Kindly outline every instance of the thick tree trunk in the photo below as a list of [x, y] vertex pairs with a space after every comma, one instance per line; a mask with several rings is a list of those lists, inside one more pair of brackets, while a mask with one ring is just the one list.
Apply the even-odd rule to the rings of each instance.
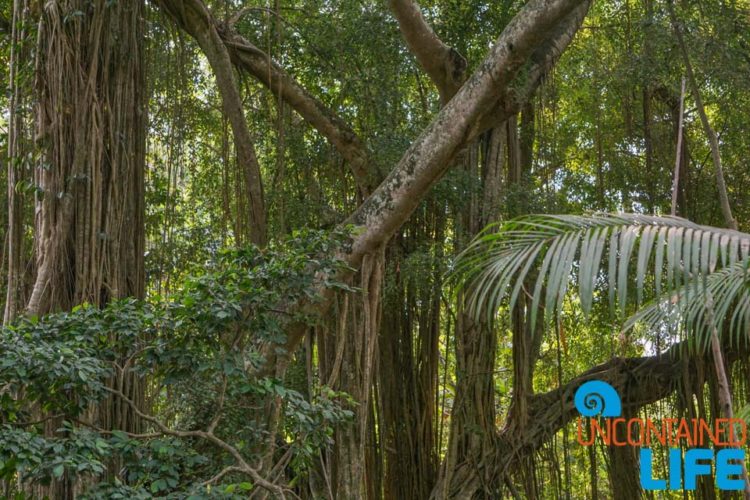
[[[436, 498], [469, 498], [479, 494], [489, 499], [497, 492], [498, 478], [490, 463], [496, 443], [494, 370], [497, 344], [497, 333], [493, 327], [483, 322], [477, 322], [460, 301], [455, 331], [456, 351], [456, 393], [452, 410], [448, 449], [437, 485], [432, 495]], [[499, 216], [506, 173], [517, 166], [518, 155], [511, 155], [509, 141], [509, 121], [497, 128], [487, 131], [483, 141], [475, 148], [482, 151], [481, 157], [471, 154], [467, 155], [467, 170], [481, 180], [483, 187], [481, 195], [472, 197], [468, 208], [461, 219], [462, 239], [469, 239], [478, 233], [486, 224]]]
[[46, 2], [40, 25], [37, 82], [38, 99], [37, 118], [37, 140], [44, 152], [43, 163], [37, 168], [36, 180], [41, 192], [37, 199], [36, 250], [38, 273], [27, 309], [30, 314], [42, 314], [55, 310], [65, 310], [83, 302], [102, 305], [111, 299], [129, 296], [142, 297], [144, 292], [143, 171], [144, 167], [145, 125], [142, 60], [142, 1], [122, 2], [63, 0]]
[[[515, 115], [537, 86], [545, 73], [570, 42], [588, 10], [589, 1], [531, 1], [508, 26], [479, 70], [467, 81], [406, 153], [388, 177], [347, 221], [361, 227], [345, 258], [354, 267], [359, 267], [367, 256], [377, 252], [411, 214], [435, 182], [442, 176], [461, 149], [500, 119]], [[336, 440], [339, 451], [334, 451], [332, 459], [333, 464], [360, 457], [356, 436], [339, 433]], [[342, 495], [364, 492], [359, 473], [340, 479], [334, 465], [332, 477]], [[297, 324], [288, 329], [286, 348], [288, 353], [293, 352], [307, 330], [303, 325]], [[316, 304], [301, 303], [296, 307], [312, 312], [326, 310], [334, 302], [330, 299]], [[260, 372], [267, 373], [283, 360], [266, 349], [268, 363]], [[494, 418], [486, 419], [483, 411], [485, 435], [493, 437]], [[491, 382], [486, 386], [474, 388], [492, 400], [494, 388]], [[346, 355], [345, 344], [352, 341], [343, 336], [336, 341], [345, 345], [339, 357], [338, 348], [327, 352], [336, 352], [336, 359]], [[494, 360], [494, 350], [487, 346], [480, 351], [490, 363]], [[530, 61], [529, 69], [518, 79], [514, 78], [523, 63]], [[496, 447], [488, 443], [484, 448], [489, 455], [496, 454]], [[334, 376], [338, 370], [335, 361], [326, 361]], [[363, 397], [362, 386], [352, 388], [352, 393]], [[484, 334], [482, 338], [494, 342], [494, 335]], [[487, 374], [483, 373], [479, 382], [486, 384]], [[352, 471], [364, 469], [355, 462]], [[341, 384], [340, 389], [347, 390], [349, 384]], [[494, 411], [490, 403], [484, 410]], [[493, 474], [491, 468], [486, 468], [489, 474]], [[513, 83], [512, 92], [507, 88]]]
[[[36, 80], [37, 96], [37, 141], [44, 155], [36, 170], [35, 179], [40, 189], [36, 202], [36, 233], [35, 248], [38, 272], [26, 310], [30, 315], [70, 309], [84, 301], [100, 307], [113, 299], [144, 296], [144, 191], [143, 184], [145, 149], [144, 77], [142, 65], [143, 41], [143, 1], [109, 2], [105, 0], [53, 0], [45, 3], [39, 27]], [[87, 417], [100, 428], [139, 432], [139, 422], [132, 409], [110, 400], [104, 402]], [[53, 498], [71, 498], [79, 487], [65, 477], [47, 492]], [[130, 399], [143, 402], [143, 381], [129, 376], [124, 384]], [[59, 422], [50, 421], [46, 431], [56, 432]]]

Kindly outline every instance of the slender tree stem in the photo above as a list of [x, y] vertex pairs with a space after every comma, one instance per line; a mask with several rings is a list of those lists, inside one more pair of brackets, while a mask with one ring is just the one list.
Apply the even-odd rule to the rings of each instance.
[[681, 83], [681, 90], [679, 106], [678, 133], [676, 150], [675, 163], [672, 191], [671, 210], [671, 215], [675, 216], [677, 212], [677, 204], [679, 187], [680, 169], [680, 164], [682, 152], [683, 127], [684, 117], [684, 101], [686, 82], [685, 78], [683, 76]]
[[[734, 415], [731, 393], [729, 387], [729, 382], [726, 371], [724, 362], [724, 358], [717, 328], [715, 322], [713, 302], [713, 296], [706, 288], [706, 301], [707, 321], [709, 322], [711, 333], [711, 348], [714, 366], [716, 370], [718, 385], [720, 407], [725, 417], [730, 420], [730, 426]], [[742, 474], [745, 484], [743, 493], [745, 500], [750, 500], [750, 483], [746, 466], [744, 460], [741, 462]]]
[[738, 226], [736, 221], [733, 217], [730, 204], [720, 156], [718, 140], [715, 130], [711, 126], [706, 113], [705, 109], [686, 46], [674, 9], [673, 0], [668, 1], [668, 8], [674, 33], [684, 62], [688, 80], [695, 100], [698, 113], [705, 133], [708, 138], [716, 175], [719, 198], [723, 215], [727, 226], [732, 229], [736, 230]]

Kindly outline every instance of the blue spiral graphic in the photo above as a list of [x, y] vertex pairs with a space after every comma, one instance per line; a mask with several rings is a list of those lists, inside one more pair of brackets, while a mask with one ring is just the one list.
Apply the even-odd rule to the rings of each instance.
[[576, 392], [574, 400], [576, 408], [581, 415], [588, 417], [600, 416], [607, 417], [617, 417], [621, 415], [622, 411], [621, 401], [618, 392], [609, 384], [599, 380], [592, 380], [581, 385]]

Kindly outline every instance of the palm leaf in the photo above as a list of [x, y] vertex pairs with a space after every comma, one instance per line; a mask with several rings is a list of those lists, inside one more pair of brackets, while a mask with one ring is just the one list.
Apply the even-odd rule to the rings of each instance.
[[[717, 330], [729, 334], [731, 343], [735, 343], [750, 331], [750, 274], [748, 270], [750, 259], [744, 259], [710, 274], [704, 275], [705, 280], [693, 280], [670, 294], [661, 296], [628, 318], [624, 325], [624, 330], [628, 330], [640, 323], [652, 331], [669, 330], [680, 330], [690, 331], [689, 344], [693, 349], [704, 350], [709, 346], [711, 332], [706, 305], [706, 298], [709, 293], [712, 299]], [[697, 289], [695, 282], [699, 283]]]
[[[538, 269], [531, 305], [531, 332], [543, 298], [546, 318], [560, 313], [571, 282], [577, 282], [578, 295], [583, 312], [589, 315], [595, 295], [601, 292], [608, 296], [612, 312], [625, 313], [633, 294], [640, 305], [646, 295], [654, 301], [625, 323], [631, 328], [635, 321], [643, 321], [654, 327], [676, 322], [701, 334], [696, 339], [697, 345], [706, 342], [704, 293], [710, 293], [715, 303], [715, 317], [718, 322], [730, 321], [733, 332], [747, 331], [750, 302], [745, 277], [750, 255], [750, 235], [735, 231], [699, 225], [678, 217], [662, 217], [632, 214], [598, 214], [589, 216], [561, 215], [533, 215], [490, 226], [476, 238], [457, 259], [452, 276], [464, 292], [470, 310], [477, 316], [484, 314], [491, 321], [506, 300], [512, 308], [532, 269]], [[603, 266], [602, 257], [607, 250], [607, 264]]]
[[737, 411], [735, 416], [736, 418], [745, 420], [746, 422], [750, 424], [750, 404], [748, 404], [741, 409]]

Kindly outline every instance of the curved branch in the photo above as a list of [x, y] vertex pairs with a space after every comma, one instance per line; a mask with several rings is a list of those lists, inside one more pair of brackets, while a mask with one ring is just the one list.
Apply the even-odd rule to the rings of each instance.
[[[620, 396], [623, 409], [637, 410], [648, 404], [654, 403], [671, 395], [681, 382], [682, 374], [681, 366], [687, 356], [690, 363], [704, 363], [708, 369], [712, 363], [708, 357], [691, 356], [689, 345], [684, 341], [674, 345], [662, 355], [628, 358], [614, 358], [585, 372], [558, 388], [542, 394], [531, 396], [529, 403], [529, 418], [524, 424], [524, 433], [515, 432], [518, 423], [511, 421], [500, 431], [496, 465], [504, 471], [519, 454], [531, 453], [578, 415], [574, 403], [574, 393], [584, 382], [595, 379], [605, 381], [614, 387]], [[726, 360], [730, 363], [748, 355], [748, 346], [747, 343], [727, 353]]]
[[[350, 126], [305, 89], [264, 52], [239, 34], [234, 28], [234, 24], [248, 9], [241, 9], [226, 23], [219, 23], [212, 15], [202, 0], [158, 0], [159, 6], [183, 29], [196, 39], [210, 61], [219, 52], [223, 60], [225, 54], [237, 68], [247, 72], [267, 88], [278, 98], [283, 100], [332, 144], [347, 163], [360, 193], [364, 199], [375, 188], [380, 180], [380, 176], [372, 167], [367, 148]], [[241, 110], [241, 103], [237, 109]]]
[[213, 70], [222, 99], [224, 112], [231, 123], [238, 160], [246, 182], [250, 199], [251, 237], [252, 242], [259, 246], [265, 246], [267, 239], [267, 226], [261, 173], [250, 132], [245, 118], [238, 84], [234, 74], [230, 56], [219, 34], [210, 12], [200, 0], [158, 0], [157, 3], [177, 24], [197, 41]]
[[[215, 435], [212, 430], [204, 431], [198, 430], [188, 431], [171, 429], [154, 416], [143, 412], [133, 400], [129, 398], [122, 392], [108, 387], [103, 387], [110, 394], [119, 398], [130, 407], [140, 418], [153, 425], [161, 435], [167, 435], [182, 438], [195, 438], [207, 441], [225, 451], [234, 458], [236, 465], [228, 467], [205, 483], [209, 484], [227, 473], [232, 471], [241, 472], [250, 476], [257, 485], [271, 493], [277, 495], [281, 498], [285, 498], [285, 493], [294, 494], [291, 490], [267, 480], [254, 468], [247, 462], [238, 449]], [[151, 437], [155, 434], [148, 434], [143, 436]], [[135, 435], [130, 434], [134, 437], [143, 437]]]
[[222, 26], [220, 34], [234, 64], [251, 75], [270, 90], [275, 96], [283, 100], [332, 144], [347, 163], [361, 194], [365, 197], [375, 188], [380, 180], [376, 170], [372, 166], [366, 146], [347, 123], [306, 90], [263, 51], [241, 36], [232, 27]]

